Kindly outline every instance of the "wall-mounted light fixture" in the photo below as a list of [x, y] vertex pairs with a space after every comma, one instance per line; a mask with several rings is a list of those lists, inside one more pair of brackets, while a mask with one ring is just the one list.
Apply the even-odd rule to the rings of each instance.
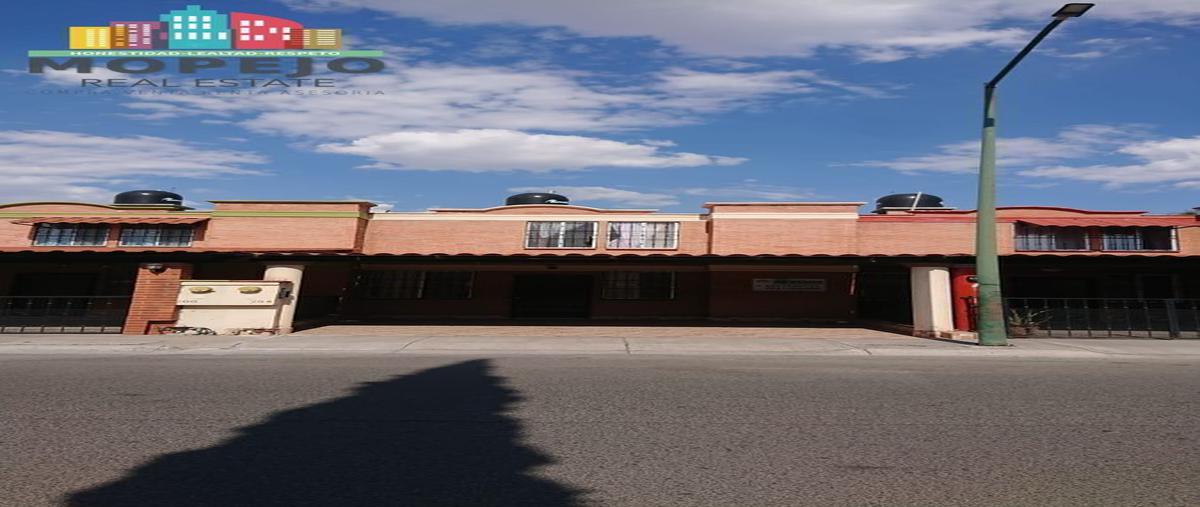
[[148, 263], [143, 265], [143, 267], [152, 273], [158, 274], [164, 272], [166, 269], [165, 265], [161, 263]]

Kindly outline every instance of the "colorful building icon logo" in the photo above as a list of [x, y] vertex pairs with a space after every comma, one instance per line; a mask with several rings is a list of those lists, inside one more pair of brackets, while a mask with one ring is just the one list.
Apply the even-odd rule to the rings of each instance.
[[160, 15], [158, 21], [113, 21], [107, 26], [69, 26], [69, 48], [73, 50], [146, 50], [161, 49], [184, 50], [224, 50], [233, 49], [256, 50], [340, 50], [342, 46], [342, 33], [340, 29], [328, 28], [307, 28], [298, 22], [282, 18], [251, 13], [237, 12], [227, 14], [204, 9], [199, 5], [188, 5], [183, 9], [170, 11]]

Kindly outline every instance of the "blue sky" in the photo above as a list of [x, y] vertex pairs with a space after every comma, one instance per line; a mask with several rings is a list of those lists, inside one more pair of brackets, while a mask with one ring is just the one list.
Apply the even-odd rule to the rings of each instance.
[[[114, 192], [134, 188], [169, 188], [200, 204], [209, 199], [369, 199], [399, 210], [496, 205], [516, 190], [559, 190], [579, 204], [698, 212], [703, 201], [872, 200], [887, 193], [921, 191], [943, 196], [951, 207], [973, 207], [983, 84], [1046, 22], [1058, 3], [1027, 0], [863, 0], [852, 9], [818, 0], [673, 1], [451, 0], [308, 0], [199, 2], [207, 9], [248, 11], [293, 19], [307, 26], [343, 28], [349, 49], [384, 49], [389, 69], [379, 75], [323, 75], [354, 95], [127, 95], [118, 87], [109, 94], [80, 94], [77, 74], [28, 75], [25, 50], [65, 48], [68, 25], [99, 25], [117, 19], [157, 19], [158, 14], [190, 2], [132, 1], [115, 2], [13, 3], [4, 16], [0, 108], [0, 201], [55, 199], [106, 201]], [[999, 203], [1178, 212], [1200, 205], [1200, 130], [1195, 121], [1200, 2], [1169, 0], [1103, 1], [1085, 17], [1067, 22], [1003, 84], [999, 95], [1001, 176]], [[219, 70], [202, 77], [244, 77]], [[168, 72], [147, 77], [188, 80]]]

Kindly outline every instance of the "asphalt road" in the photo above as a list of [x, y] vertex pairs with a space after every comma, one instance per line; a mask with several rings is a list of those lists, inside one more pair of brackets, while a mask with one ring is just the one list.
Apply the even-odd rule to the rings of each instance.
[[384, 505], [1159, 505], [1200, 505], [1200, 364], [1184, 361], [1066, 361], [791, 357], [787, 358], [522, 356], [507, 358], [271, 355], [122, 357], [0, 356], [0, 504], [19, 506], [62, 504], [85, 506]]

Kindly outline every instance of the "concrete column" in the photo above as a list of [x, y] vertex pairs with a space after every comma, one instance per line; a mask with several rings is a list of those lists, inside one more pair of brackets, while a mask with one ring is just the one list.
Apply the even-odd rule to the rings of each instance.
[[263, 279], [269, 281], [286, 281], [291, 282], [292, 292], [289, 298], [285, 299], [279, 315], [277, 326], [280, 333], [292, 333], [295, 312], [299, 297], [304, 269], [304, 265], [296, 264], [274, 264], [266, 266]]
[[911, 287], [914, 335], [936, 338], [940, 333], [954, 331], [950, 268], [943, 266], [912, 266], [911, 271]]

